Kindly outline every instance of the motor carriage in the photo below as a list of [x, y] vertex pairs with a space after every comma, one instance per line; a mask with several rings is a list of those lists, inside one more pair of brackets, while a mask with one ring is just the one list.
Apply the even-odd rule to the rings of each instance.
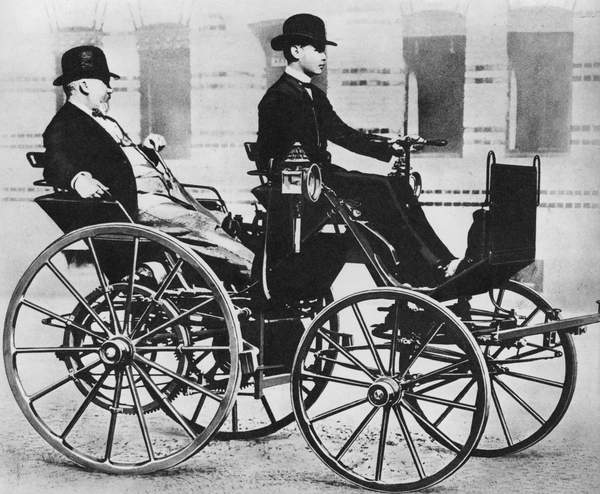
[[[561, 320], [558, 311], [537, 292], [510, 277], [535, 260], [535, 210], [539, 203], [540, 159], [536, 155], [531, 166], [500, 164], [491, 151], [488, 155], [482, 243], [478, 257], [458, 273], [436, 286], [415, 288], [403, 282], [393, 246], [361, 219], [361, 210], [321, 182], [320, 167], [294, 152], [282, 166], [249, 172], [262, 180], [254, 194], [269, 209], [269, 194], [284, 194], [291, 200], [293, 248], [289, 256], [311, 253], [308, 246], [315, 236], [334, 245], [341, 236], [353, 246], [351, 260], [365, 263], [377, 286], [334, 300], [329, 287], [335, 270], [325, 276], [326, 265], [295, 273], [304, 280], [299, 290], [278, 287], [269, 258], [269, 214], [258, 207], [254, 221], [238, 225], [237, 234], [255, 252], [258, 260], [250, 286], [239, 286], [221, 277], [189, 246], [153, 228], [136, 224], [117, 201], [81, 200], [59, 190], [35, 200], [65, 234], [46, 248], [28, 267], [16, 287], [7, 309], [3, 342], [5, 369], [14, 397], [31, 425], [54, 448], [83, 467], [109, 473], [150, 473], [177, 465], [202, 449], [210, 440], [256, 438], [271, 434], [295, 420], [308, 445], [326, 465], [346, 479], [365, 488], [388, 492], [419, 490], [438, 483], [460, 468], [471, 455], [492, 457], [517, 452], [533, 445], [550, 433], [565, 414], [574, 392], [577, 370], [573, 337], [583, 326], [600, 321], [598, 313]], [[405, 153], [394, 165], [393, 178], [419, 194], [420, 176], [411, 170], [410, 158], [414, 145], [444, 144], [419, 138], [399, 139]], [[228, 207], [214, 188], [178, 183], [184, 190], [211, 193], [198, 199], [204, 206], [228, 214]], [[302, 230], [307, 211], [317, 203], [326, 209], [325, 220], [309, 231]], [[43, 154], [27, 153], [30, 165], [43, 167]], [[253, 144], [245, 144], [250, 160], [254, 159]]]

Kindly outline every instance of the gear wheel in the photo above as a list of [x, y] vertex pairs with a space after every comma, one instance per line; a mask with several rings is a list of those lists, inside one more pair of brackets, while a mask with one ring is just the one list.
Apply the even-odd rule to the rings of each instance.
[[[167, 333], [161, 333], [148, 340], [154, 344], [163, 344], [171, 346], [188, 345], [190, 341], [188, 329], [178, 323]], [[165, 321], [176, 316], [179, 311], [167, 300], [161, 299], [152, 314], [148, 317], [147, 324], [158, 325], [161, 320]], [[98, 315], [102, 319], [108, 321], [109, 315], [108, 307], [104, 293], [100, 287], [86, 296], [86, 301]], [[91, 332], [100, 334], [92, 317], [82, 304], [78, 304], [74, 309], [69, 317], [73, 323], [86, 328]], [[136, 318], [136, 308], [139, 308], [138, 315], [142, 312], [154, 293], [150, 288], [136, 284], [132, 307], [133, 317]], [[128, 286], [128, 282], [118, 282], [109, 287], [112, 302], [118, 315], [124, 311], [125, 295]], [[66, 327], [63, 338], [63, 347], [80, 346], [92, 343], [98, 343], [89, 335], [83, 335], [79, 332]], [[186, 386], [166, 376], [162, 376], [168, 381], [161, 383], [157, 383], [163, 394], [171, 401], [178, 397], [183, 391]], [[105, 382], [101, 387], [97, 397], [92, 401], [97, 405], [108, 410], [112, 405], [114, 389], [112, 385]], [[102, 373], [98, 371], [83, 374], [74, 383], [85, 397], [96, 383], [97, 375]], [[83, 354], [56, 355], [69, 369], [83, 367]], [[181, 375], [188, 374], [190, 370], [190, 359], [175, 351], [172, 356], [177, 362], [177, 374]], [[148, 402], [142, 405], [143, 413], [150, 413], [156, 411], [160, 408], [160, 404], [154, 399], [147, 397]], [[121, 407], [124, 414], [136, 414], [134, 404], [124, 403]], [[158, 352], [149, 352], [144, 356], [148, 359], [155, 361], [158, 356]], [[135, 381], [137, 386], [144, 386], [139, 376]], [[150, 372], [150, 368], [145, 368], [146, 372]]]

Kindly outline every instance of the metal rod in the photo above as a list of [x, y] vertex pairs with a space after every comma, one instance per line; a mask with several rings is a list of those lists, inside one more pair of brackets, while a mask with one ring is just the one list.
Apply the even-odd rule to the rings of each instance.
[[526, 327], [499, 331], [496, 336], [498, 341], [510, 340], [528, 336], [547, 333], [557, 331], [572, 330], [582, 326], [593, 324], [600, 322], [600, 313], [596, 313], [583, 316], [581, 316], [538, 324]]

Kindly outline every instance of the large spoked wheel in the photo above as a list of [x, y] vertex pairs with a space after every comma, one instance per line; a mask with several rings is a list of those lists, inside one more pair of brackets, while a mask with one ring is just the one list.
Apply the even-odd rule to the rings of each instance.
[[[577, 364], [576, 351], [571, 334], [562, 332], [543, 335], [536, 335], [500, 343], [482, 343], [481, 347], [490, 373], [492, 399], [490, 417], [483, 437], [474, 455], [493, 457], [518, 452], [535, 444], [546, 436], [557, 426], [569, 407], [576, 386]], [[486, 294], [475, 297], [470, 301], [470, 321], [465, 321], [474, 331], [488, 329], [491, 324], [513, 321], [511, 328], [543, 323], [558, 318], [550, 304], [534, 290], [518, 282], [510, 281], [505, 285]]]
[[[226, 291], [207, 264], [183, 244], [153, 229], [137, 225], [112, 223], [87, 227], [65, 235], [45, 249], [24, 273], [12, 296], [6, 317], [3, 341], [5, 370], [14, 396], [29, 422], [50, 445], [75, 462], [91, 469], [112, 473], [147, 473], [171, 467], [192, 456], [212, 438], [231, 411], [240, 383], [239, 355], [241, 340], [237, 315]], [[216, 360], [225, 356], [231, 363], [226, 372], [209, 374]], [[148, 276], [148, 266], [162, 266], [157, 277]], [[195, 430], [189, 425], [191, 421], [203, 422], [202, 431]], [[213, 343], [217, 336], [220, 342], [218, 346]]]
[[[329, 467], [345, 478], [363, 487], [386, 492], [410, 491], [429, 487], [448, 477], [466, 461], [483, 433], [488, 411], [489, 379], [484, 359], [474, 338], [457, 317], [429, 297], [402, 288], [380, 288], [353, 294], [330, 305], [320, 313], [305, 334], [295, 358], [292, 377], [292, 395], [294, 412], [302, 433], [310, 446]], [[314, 402], [307, 400], [306, 388], [309, 383], [325, 381], [328, 385]], [[339, 318], [340, 330], [349, 335], [342, 342], [331, 334], [329, 325], [332, 318]], [[461, 397], [456, 396], [468, 382], [470, 390]], [[323, 372], [325, 365], [335, 363], [332, 372]]]

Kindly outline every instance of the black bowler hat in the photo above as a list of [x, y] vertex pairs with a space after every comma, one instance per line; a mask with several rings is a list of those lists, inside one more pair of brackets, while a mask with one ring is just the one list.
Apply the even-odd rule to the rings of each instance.
[[57, 86], [66, 85], [71, 82], [80, 79], [89, 78], [102, 80], [106, 85], [110, 87], [110, 78], [120, 79], [119, 75], [109, 72], [105, 55], [101, 49], [97, 47], [89, 45], [73, 47], [64, 53], [61, 60], [62, 75], [53, 81], [53, 85]]
[[271, 40], [271, 46], [275, 51], [283, 50], [284, 47], [297, 42], [306, 42], [318, 46], [332, 45], [337, 47], [337, 43], [327, 40], [326, 37], [325, 25], [322, 19], [314, 15], [302, 13], [304, 14], [297, 14], [286, 19], [283, 25], [283, 34], [277, 36]]

